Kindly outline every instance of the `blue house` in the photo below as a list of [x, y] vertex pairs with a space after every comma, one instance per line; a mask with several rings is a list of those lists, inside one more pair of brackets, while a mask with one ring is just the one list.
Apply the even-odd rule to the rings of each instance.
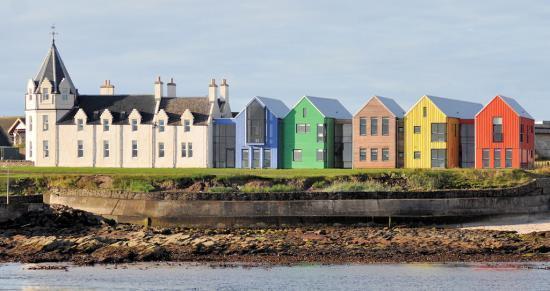
[[282, 157], [281, 151], [282, 143], [282, 119], [289, 113], [289, 108], [282, 101], [275, 99], [255, 96], [238, 115], [234, 117], [235, 128], [235, 168], [281, 168], [282, 165], [280, 161]]

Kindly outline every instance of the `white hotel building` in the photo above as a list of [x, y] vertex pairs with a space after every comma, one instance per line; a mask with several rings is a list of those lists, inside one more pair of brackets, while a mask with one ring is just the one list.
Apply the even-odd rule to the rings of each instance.
[[114, 86], [108, 80], [101, 86], [99, 95], [80, 95], [64, 66], [54, 41], [36, 77], [28, 81], [25, 97], [25, 115], [27, 122], [26, 157], [38, 166], [91, 167], [167, 168], [184, 167], [212, 167], [213, 118], [231, 118], [232, 114], [229, 104], [228, 84], [224, 79], [220, 86], [220, 95], [214, 79], [210, 83], [207, 97], [176, 97], [176, 85], [172, 80], [166, 84], [166, 94], [160, 76], [154, 84], [154, 95], [138, 95], [116, 94]]

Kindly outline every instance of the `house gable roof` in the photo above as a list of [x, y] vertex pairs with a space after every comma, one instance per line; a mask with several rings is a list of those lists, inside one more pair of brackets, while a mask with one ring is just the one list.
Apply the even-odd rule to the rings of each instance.
[[307, 99], [320, 113], [326, 117], [330, 118], [339, 119], [352, 119], [352, 115], [339, 101], [335, 99], [318, 97], [309, 96], [305, 96], [300, 99], [299, 104], [303, 98]]
[[404, 110], [394, 99], [375, 95], [375, 96], [371, 97], [356, 114], [356, 115], [364, 109], [370, 102], [374, 100], [378, 100], [386, 109], [396, 117], [399, 118], [403, 118], [405, 114]]
[[494, 98], [499, 98], [503, 100], [508, 106], [512, 108], [512, 109], [518, 116], [527, 118], [535, 120], [534, 119], [515, 99], [508, 97], [500, 95], [499, 95]]
[[180, 121], [182, 114], [188, 109], [192, 113], [193, 117], [193, 124], [198, 125], [204, 125], [207, 123], [210, 113], [210, 109], [211, 105], [207, 97], [186, 97], [168, 98], [164, 97], [161, 102], [160, 109], [164, 109], [169, 118], [168, 124], [174, 124]]
[[247, 107], [255, 100], [257, 100], [261, 105], [265, 107], [277, 118], [283, 118], [289, 113], [290, 109], [281, 101], [277, 99], [265, 97], [257, 96], [255, 96], [248, 102], [244, 109], [235, 115], [234, 117], [236, 117], [245, 112]]
[[474, 119], [476, 114], [483, 108], [483, 105], [478, 103], [446, 98], [428, 95], [422, 97], [425, 97], [432, 101], [432, 103], [448, 117], [463, 119]]
[[10, 140], [9, 136], [9, 131], [18, 120], [24, 119], [24, 117], [16, 116], [7, 116], [5, 117], [0, 117], [0, 146], [12, 146]]

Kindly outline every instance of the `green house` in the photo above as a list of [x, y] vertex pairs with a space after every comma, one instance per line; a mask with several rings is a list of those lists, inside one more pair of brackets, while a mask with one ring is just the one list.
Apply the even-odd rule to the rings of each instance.
[[318, 97], [304, 96], [299, 101], [290, 111], [283, 120], [283, 149], [282, 164], [283, 168], [351, 168], [352, 164], [352, 116], [348, 111], [338, 100]]

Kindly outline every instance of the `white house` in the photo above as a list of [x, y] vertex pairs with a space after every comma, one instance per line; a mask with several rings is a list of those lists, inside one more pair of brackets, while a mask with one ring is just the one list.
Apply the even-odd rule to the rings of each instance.
[[208, 95], [203, 97], [176, 97], [176, 85], [172, 79], [165, 87], [159, 76], [154, 83], [154, 94], [131, 95], [127, 94], [115, 94], [115, 86], [108, 80], [100, 87], [100, 95], [81, 95], [75, 87], [62, 61], [54, 41], [36, 77], [28, 81], [25, 99], [26, 135], [26, 158], [34, 162], [36, 166], [95, 167], [167, 168], [182, 167], [212, 167], [212, 122], [214, 118], [232, 117], [229, 101], [228, 83], [225, 79], [221, 82], [219, 95], [217, 83], [212, 79], [209, 85]]

